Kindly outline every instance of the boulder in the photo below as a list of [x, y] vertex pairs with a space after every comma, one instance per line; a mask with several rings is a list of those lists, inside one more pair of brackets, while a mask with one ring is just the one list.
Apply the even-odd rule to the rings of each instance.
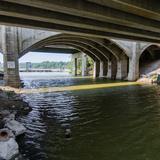
[[15, 136], [12, 131], [7, 128], [2, 128], [4, 129], [0, 129], [0, 141], [6, 141], [10, 139], [11, 138], [15, 138]]
[[160, 85], [160, 74], [158, 74], [157, 80], [157, 84]]
[[0, 131], [0, 159], [9, 160], [14, 157], [19, 153], [19, 150], [17, 142], [15, 141], [15, 137], [13, 133], [11, 132], [13, 131], [11, 131], [6, 128], [2, 129]]
[[12, 121], [7, 121], [5, 125], [5, 127], [11, 130], [15, 135], [16, 136], [23, 134], [26, 132], [26, 128], [19, 122], [15, 120], [10, 120]]
[[10, 121], [15, 120], [15, 113], [12, 113], [8, 115], [4, 118], [3, 119], [3, 120], [5, 123]]
[[19, 153], [19, 150], [18, 145], [14, 138], [10, 138], [9, 140], [5, 141], [0, 141], [0, 158], [5, 160], [9, 160], [15, 156]]
[[65, 138], [71, 138], [71, 129], [66, 129], [65, 132]]
[[0, 115], [4, 117], [9, 115], [10, 113], [11, 115], [10, 111], [6, 110], [4, 110], [0, 112]]

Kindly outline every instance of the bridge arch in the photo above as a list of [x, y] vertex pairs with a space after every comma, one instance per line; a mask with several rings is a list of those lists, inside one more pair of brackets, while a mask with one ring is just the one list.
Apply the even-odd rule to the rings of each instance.
[[[104, 72], [105, 76], [107, 74], [107, 70], [111, 70], [111, 75], [109, 76], [115, 79], [118, 73], [118, 68], [120, 68], [119, 70], [121, 71], [121, 62], [124, 62], [124, 58], [126, 61], [127, 57], [123, 49], [118, 46], [113, 42], [111, 40], [105, 39], [99, 39], [80, 36], [67, 34], [60, 34], [58, 35], [52, 36], [42, 40], [34, 44], [25, 50], [20, 53], [19, 57], [20, 57], [27, 53], [27, 52], [35, 50], [39, 48], [44, 47], [48, 45], [52, 45], [58, 42], [62, 42], [64, 43], [68, 42], [82, 47], [92, 51], [91, 54], [93, 54], [102, 62], [105, 67], [104, 68]], [[125, 69], [125, 77], [127, 77], [127, 69]], [[127, 68], [126, 64], [125, 67]]]
[[156, 44], [149, 44], [145, 46], [142, 50], [139, 55], [139, 65], [140, 75], [147, 75], [151, 73], [152, 72], [156, 72], [156, 69], [157, 71], [160, 67], [160, 45]]

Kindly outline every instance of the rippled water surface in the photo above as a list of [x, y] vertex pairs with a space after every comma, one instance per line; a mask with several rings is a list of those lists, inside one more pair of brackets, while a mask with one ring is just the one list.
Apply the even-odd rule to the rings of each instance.
[[[159, 160], [160, 154], [160, 86], [136, 86], [115, 87], [113, 88], [99, 89], [80, 91], [73, 91], [45, 93], [23, 94], [23, 98], [29, 103], [33, 110], [26, 116], [22, 117], [21, 121], [24, 123], [27, 128], [27, 133], [21, 141], [21, 153], [30, 160]], [[99, 83], [108, 83], [108, 80], [98, 80], [96, 81], [90, 78], [85, 78], [87, 79], [67, 77], [69, 75], [53, 75], [48, 77], [43, 75], [34, 76], [28, 75], [23, 75], [22, 78], [24, 81], [26, 88], [33, 88], [53, 86], [63, 87], [63, 86]], [[71, 138], [65, 138], [65, 133], [66, 129], [71, 129]]]

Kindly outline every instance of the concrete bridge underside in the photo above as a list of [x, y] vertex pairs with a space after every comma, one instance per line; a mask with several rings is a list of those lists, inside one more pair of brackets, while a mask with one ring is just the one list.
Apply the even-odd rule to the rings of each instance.
[[160, 4], [158, 0], [133, 0], [95, 0], [53, 0], [33, 0], [0, 0], [0, 23], [7, 25], [12, 25], [24, 27], [32, 27], [40, 29], [55, 30], [62, 32], [76, 34], [86, 36], [92, 36], [102, 38], [110, 37], [111, 38], [118, 38], [135, 40], [140, 41], [145, 41], [155, 43], [160, 43], [160, 9]]

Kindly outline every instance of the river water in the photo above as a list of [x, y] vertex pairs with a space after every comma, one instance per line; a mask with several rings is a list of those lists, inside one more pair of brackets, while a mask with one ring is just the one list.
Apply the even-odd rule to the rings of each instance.
[[[110, 88], [57, 92], [25, 94], [22, 95], [25, 101], [29, 103], [33, 110], [28, 115], [21, 118], [20, 120], [27, 128], [27, 132], [24, 137], [21, 138], [20, 143], [21, 152], [26, 159], [33, 160], [160, 160], [160, 87], [151, 85], [133, 85], [135, 86], [116, 87]], [[110, 83], [110, 81], [100, 79], [96, 81], [91, 78], [74, 78], [62, 73], [57, 74], [49, 73], [38, 73], [36, 74], [26, 73], [20, 76], [23, 80], [26, 88], [34, 88], [54, 86], [61, 87], [72, 85], [76, 85], [102, 83]], [[66, 138], [65, 135], [66, 129], [71, 129], [71, 138]]]

